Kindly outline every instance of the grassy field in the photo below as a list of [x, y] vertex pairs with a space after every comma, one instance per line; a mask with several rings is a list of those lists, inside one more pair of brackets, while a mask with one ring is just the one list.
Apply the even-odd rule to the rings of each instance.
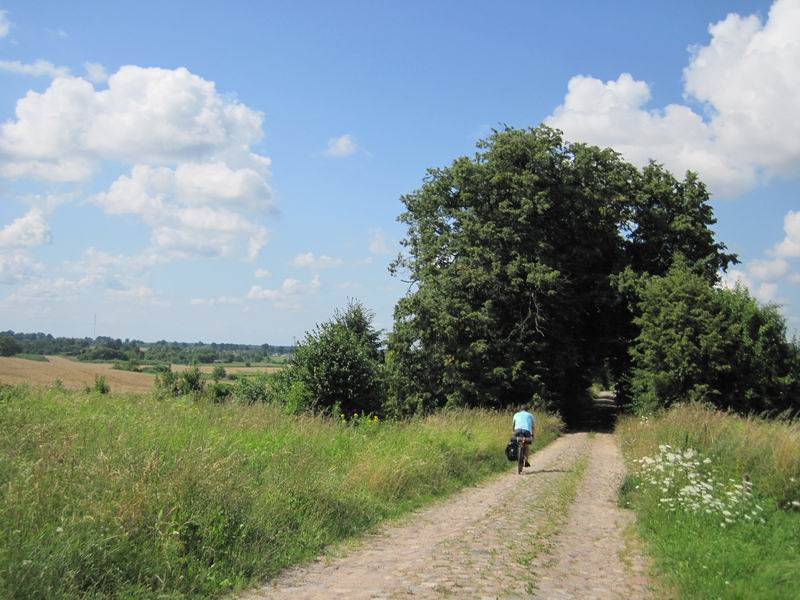
[[[0, 386], [0, 598], [207, 598], [249, 585], [288, 566], [314, 557], [327, 545], [366, 530], [383, 519], [402, 513], [510, 466], [502, 451], [508, 435], [510, 415], [475, 411], [451, 413], [408, 422], [386, 423], [364, 418], [349, 423], [313, 417], [289, 417], [270, 406], [211, 405], [185, 399], [159, 402], [146, 395], [107, 395], [38, 388]], [[561, 422], [543, 414], [537, 421], [539, 447], [557, 437]]]
[[641, 419], [629, 418], [621, 420], [618, 430], [631, 474], [623, 487], [621, 500], [637, 511], [639, 529], [652, 557], [666, 597], [694, 598], [800, 599], [800, 424], [740, 417], [715, 411], [698, 405], [683, 405], [655, 418]]

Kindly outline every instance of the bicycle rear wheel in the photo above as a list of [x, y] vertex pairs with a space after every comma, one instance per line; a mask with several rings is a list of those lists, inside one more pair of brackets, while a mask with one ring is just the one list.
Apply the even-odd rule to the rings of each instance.
[[522, 473], [525, 462], [525, 444], [524, 440], [520, 442], [518, 439], [518, 474]]

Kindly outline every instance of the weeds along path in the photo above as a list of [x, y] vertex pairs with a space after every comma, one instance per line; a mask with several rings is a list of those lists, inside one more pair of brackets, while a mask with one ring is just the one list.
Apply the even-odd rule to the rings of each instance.
[[[513, 471], [461, 492], [447, 500], [408, 516], [351, 546], [340, 549], [337, 556], [327, 556], [310, 565], [290, 570], [278, 578], [243, 596], [243, 600], [307, 598], [399, 599], [406, 598], [518, 598], [535, 596], [539, 582], [549, 583], [562, 566], [559, 531], [572, 532], [574, 518], [583, 512], [566, 510], [578, 492], [581, 501], [614, 510], [616, 505], [605, 492], [616, 494], [619, 481], [602, 483], [602, 499], [592, 497], [593, 491], [580, 483], [585, 478], [595, 488], [598, 480], [621, 467], [621, 458], [606, 451], [608, 444], [615, 446], [609, 435], [592, 439], [585, 434], [569, 434], [532, 456], [531, 465], [521, 477]], [[594, 542], [598, 528], [608, 517], [593, 513], [594, 521], [587, 524], [582, 539], [574, 539], [576, 551], [601, 552], [599, 556], [571, 574], [576, 584], [592, 579], [586, 569], [611, 569], [615, 577], [622, 577], [619, 557], [607, 553], [622, 547], [622, 522], [613, 517], [614, 525], [602, 529], [605, 536], [613, 535], [620, 543], [598, 547]], [[617, 596], [580, 594], [552, 597], [613, 598]], [[608, 460], [620, 462], [612, 467], [605, 465]]]

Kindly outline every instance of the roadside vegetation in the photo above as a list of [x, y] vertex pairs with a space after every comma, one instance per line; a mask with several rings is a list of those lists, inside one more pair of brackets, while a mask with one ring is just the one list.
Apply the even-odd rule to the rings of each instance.
[[[368, 529], [381, 520], [402, 513], [508, 467], [502, 450], [509, 433], [510, 414], [472, 410], [449, 412], [405, 422], [388, 422], [373, 416], [287, 416], [281, 406], [258, 402], [214, 404], [189, 395], [164, 401], [146, 396], [0, 386], [0, 595], [4, 598], [142, 598], [213, 597], [272, 575], [288, 565], [311, 559], [325, 546]], [[561, 431], [559, 419], [542, 414], [537, 421], [537, 448], [551, 441]]]
[[698, 404], [681, 404], [652, 417], [625, 417], [617, 427], [630, 472], [621, 491], [621, 502], [637, 511], [638, 531], [644, 540], [666, 596], [691, 599], [712, 598], [780, 599], [795, 598], [800, 587], [800, 422], [737, 416]]

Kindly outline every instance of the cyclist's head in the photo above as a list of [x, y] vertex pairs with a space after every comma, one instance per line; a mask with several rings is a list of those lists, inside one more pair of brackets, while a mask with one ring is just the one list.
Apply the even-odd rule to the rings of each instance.
[[530, 408], [530, 404], [528, 403], [522, 403], [520, 407], [520, 411], [522, 411], [529, 412]]

